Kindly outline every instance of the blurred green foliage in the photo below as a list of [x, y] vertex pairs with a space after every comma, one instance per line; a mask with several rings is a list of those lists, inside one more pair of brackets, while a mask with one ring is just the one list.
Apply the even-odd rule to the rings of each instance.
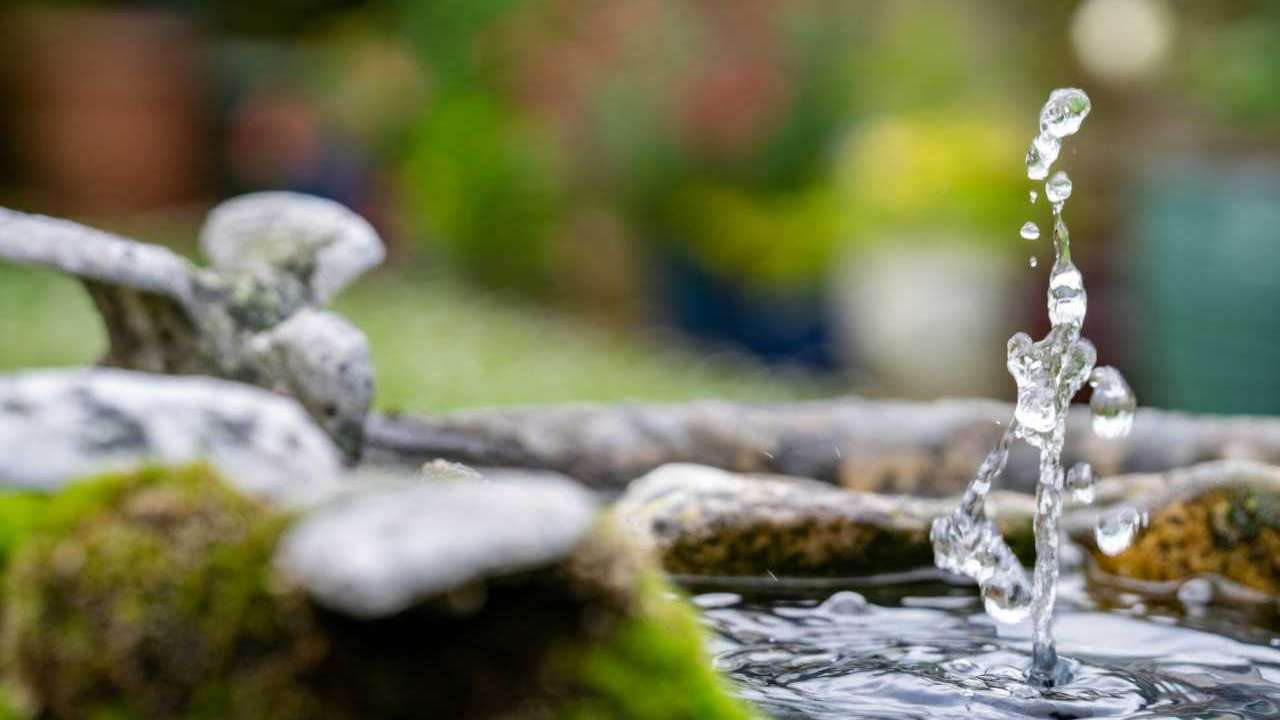
[[987, 13], [970, 5], [924, 13], [822, 0], [793, 3], [691, 3], [684, 0], [537, 3], [502, 0], [419, 3], [401, 2], [405, 37], [423, 62], [433, 90], [414, 132], [406, 169], [414, 212], [435, 241], [473, 275], [495, 284], [538, 292], [552, 282], [554, 245], [578, 208], [604, 208], [622, 219], [632, 241], [642, 247], [672, 244], [721, 273], [749, 282], [810, 284], [825, 273], [836, 256], [882, 229], [944, 229], [952, 236], [972, 233], [1011, 248], [1022, 192], [1012, 192], [1026, 135], [1004, 121], [1010, 114], [1001, 96], [964, 81], [993, 63], [969, 37], [955, 35], [956, 24], [980, 25]]
[[[814, 381], [771, 371], [730, 358], [707, 357], [660, 338], [629, 338], [571, 321], [547, 311], [505, 300], [447, 278], [383, 274], [360, 282], [339, 300], [338, 308], [370, 336], [378, 379], [377, 404], [384, 409], [436, 411], [478, 406], [578, 401], [675, 401], [706, 397], [721, 397], [748, 400], [778, 400], [817, 396], [827, 389]], [[0, 372], [32, 367], [92, 364], [103, 350], [106, 334], [79, 282], [52, 272], [0, 265], [0, 308], [22, 308], [21, 312], [0, 312], [0, 334], [24, 341], [0, 344]]]

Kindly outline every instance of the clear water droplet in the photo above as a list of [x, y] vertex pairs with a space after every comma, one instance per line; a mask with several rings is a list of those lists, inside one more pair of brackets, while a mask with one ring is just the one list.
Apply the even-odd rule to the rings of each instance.
[[1063, 88], [1053, 90], [1047, 103], [1042, 107], [1040, 115], [1040, 132], [1060, 139], [1076, 133], [1091, 110], [1091, 103], [1088, 97], [1083, 91], [1076, 88]]
[[1026, 619], [1030, 613], [1032, 597], [1031, 589], [1026, 585], [1025, 581], [1019, 582], [986, 584], [981, 590], [986, 613], [998, 622], [1009, 624], [1015, 624]]
[[1095, 532], [1095, 540], [1100, 551], [1109, 556], [1116, 556], [1128, 548], [1134, 540], [1141, 523], [1141, 516], [1134, 507], [1125, 507], [1118, 511], [1099, 519]]
[[1065, 172], [1060, 170], [1054, 174], [1045, 184], [1045, 192], [1046, 196], [1051, 203], [1058, 204], [1064, 203], [1071, 196], [1072, 186], [1072, 181]]
[[1092, 468], [1088, 463], [1080, 462], [1072, 466], [1068, 471], [1065, 479], [1066, 489], [1070, 491], [1074, 500], [1083, 504], [1089, 504], [1093, 502], [1095, 494], [1094, 478]]
[[1070, 261], [1061, 261], [1056, 263], [1050, 276], [1048, 292], [1048, 307], [1050, 320], [1054, 326], [1070, 325], [1078, 328], [1083, 322], [1087, 307], [1087, 297], [1080, 272]]
[[1061, 141], [1055, 137], [1042, 134], [1033, 139], [1026, 157], [1027, 173], [1029, 178], [1033, 180], [1044, 180], [1048, 175], [1049, 169], [1059, 156], [1061, 148]]
[[1038, 194], [1036, 190], [1032, 189], [1029, 193], [1030, 201], [1031, 204], [1035, 204], [1038, 199]]
[[1054, 90], [1041, 110], [1039, 127], [1040, 131], [1029, 147], [1026, 158], [1027, 174], [1031, 180], [1044, 180], [1048, 175], [1049, 168], [1058, 158], [1061, 148], [1061, 139], [1076, 133], [1092, 107], [1084, 91], [1072, 88]]
[[1037, 224], [1032, 221], [1027, 221], [1021, 226], [1019, 235], [1024, 239], [1029, 240], [1035, 240], [1039, 238], [1041, 234], [1040, 230]]
[[1107, 439], [1116, 439], [1126, 437], [1131, 430], [1136, 409], [1136, 397], [1122, 375], [1115, 367], [1103, 366], [1093, 370], [1089, 380], [1093, 393], [1090, 403], [1092, 419], [1092, 428], [1096, 436]]
[[1038, 264], [1038, 258], [1034, 255], [1029, 257], [1028, 263], [1030, 268], [1036, 268]]

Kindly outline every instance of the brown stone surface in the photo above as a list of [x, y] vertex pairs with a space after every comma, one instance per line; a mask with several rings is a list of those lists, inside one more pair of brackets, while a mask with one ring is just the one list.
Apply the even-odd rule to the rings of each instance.
[[[644, 538], [656, 551], [666, 571], [678, 574], [712, 576], [845, 577], [904, 571], [933, 566], [933, 554], [928, 535], [932, 518], [951, 509], [952, 501], [856, 492], [805, 479], [774, 476], [744, 476], [705, 466], [674, 464], [660, 468], [634, 483], [615, 509], [623, 523]], [[1030, 549], [1030, 513], [1033, 500], [1028, 496], [998, 493], [991, 505], [1000, 507], [1016, 549]]]
[[1132, 503], [1150, 519], [1131, 547], [1111, 558], [1095, 550], [1091, 530], [1098, 513], [1108, 509], [1075, 513], [1066, 524], [1071, 533], [1091, 548], [1100, 569], [1111, 574], [1143, 580], [1172, 581], [1202, 574], [1215, 574], [1269, 594], [1280, 594], [1280, 469], [1249, 463], [1211, 463], [1157, 476], [1149, 475], [1110, 479], [1099, 488], [1102, 499], [1110, 499], [1112, 507]]

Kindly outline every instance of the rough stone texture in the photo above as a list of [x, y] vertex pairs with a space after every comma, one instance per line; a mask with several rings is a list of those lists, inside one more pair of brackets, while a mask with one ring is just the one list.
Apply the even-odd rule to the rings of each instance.
[[[796, 478], [743, 476], [704, 466], [677, 464], [663, 467], [634, 482], [615, 509], [622, 522], [655, 548], [665, 569], [675, 574], [733, 576], [856, 576], [932, 567], [933, 557], [928, 535], [932, 518], [950, 510], [953, 502], [841, 490], [822, 483]], [[1024, 551], [1030, 548], [1030, 517], [1033, 501], [1029, 496], [998, 493], [991, 500], [1015, 547]]]
[[[475, 465], [548, 469], [571, 475], [595, 487], [619, 490], [633, 479], [666, 463], [690, 462], [746, 473], [772, 473], [813, 478], [861, 490], [943, 497], [961, 492], [1013, 413], [1010, 404], [979, 400], [946, 400], [934, 402], [878, 401], [849, 398], [768, 406], [706, 401], [677, 405], [576, 405], [508, 410], [469, 411], [426, 417], [372, 416], [368, 428], [368, 446], [374, 457], [409, 464], [439, 457]], [[1098, 475], [1159, 471], [1213, 459], [1234, 458], [1280, 463], [1280, 420], [1271, 418], [1199, 416], [1140, 408], [1130, 437], [1116, 442], [1093, 437], [1087, 408], [1077, 407], [1070, 412], [1064, 463], [1089, 460]], [[1035, 453], [1028, 447], [1014, 447], [1002, 487], [1027, 492], [1034, 490], [1037, 474]]]
[[66, 221], [0, 208], [0, 259], [57, 269], [81, 277], [106, 324], [110, 345], [102, 364], [149, 372], [211, 375], [248, 382], [294, 395], [352, 459], [358, 456], [363, 440], [363, 427], [372, 394], [372, 372], [365, 336], [347, 321], [320, 308], [347, 283], [383, 259], [382, 245], [370, 225], [353, 213], [332, 201], [288, 193], [263, 193], [236, 198], [214, 209], [202, 235], [202, 244], [215, 266], [205, 270], [161, 247], [140, 243]]
[[[1161, 581], [1179, 580], [1199, 574], [1216, 574], [1271, 595], [1280, 595], [1280, 468], [1245, 462], [1223, 462], [1206, 464], [1158, 475], [1120, 476], [1099, 484], [1100, 507], [1071, 511], [1063, 526], [1077, 539], [1091, 548], [1098, 567], [1109, 573], [1142, 580]], [[1149, 521], [1130, 548], [1113, 558], [1096, 551], [1092, 532], [1099, 514], [1129, 503], [1148, 515]]]
[[85, 475], [133, 467], [150, 462], [186, 463], [206, 459], [231, 477], [242, 490], [289, 506], [311, 503], [341, 486], [339, 457], [329, 439], [312, 422], [295, 401], [254, 387], [210, 378], [180, 378], [106, 369], [57, 371], [32, 371], [0, 377], [0, 486], [52, 490]]
[[215, 269], [230, 274], [288, 273], [297, 277], [307, 288], [314, 302], [327, 303], [354, 279], [383, 261], [385, 253], [381, 240], [368, 222], [340, 204], [323, 198], [286, 192], [262, 192], [231, 199], [214, 208], [201, 231], [200, 246]]
[[325, 606], [353, 617], [370, 619], [394, 615], [422, 600], [466, 587], [478, 581], [545, 567], [564, 560], [585, 538], [596, 521], [596, 504], [592, 495], [577, 485], [562, 481], [491, 482], [480, 480], [443, 480], [372, 491], [344, 497], [306, 516], [286, 534], [276, 558], [277, 566]]
[[[154, 468], [146, 472], [87, 481], [48, 498], [39, 525], [17, 544], [7, 577], [2, 678], [39, 717], [53, 719], [112, 718], [327, 720], [494, 719], [745, 720], [749, 715], [725, 690], [701, 650], [699, 626], [634, 546], [606, 520], [596, 525], [578, 545], [546, 566], [495, 576], [377, 619], [355, 617], [312, 603], [303, 588], [281, 577], [272, 558], [290, 519], [223, 486], [203, 468], [172, 471]], [[334, 561], [342, 561], [346, 548], [335, 548]]]

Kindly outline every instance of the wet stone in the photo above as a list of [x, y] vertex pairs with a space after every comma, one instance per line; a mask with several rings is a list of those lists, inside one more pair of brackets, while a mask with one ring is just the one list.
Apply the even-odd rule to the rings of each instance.
[[[673, 464], [660, 468], [633, 483], [615, 509], [621, 521], [655, 549], [664, 567], [671, 573], [708, 576], [809, 576], [842, 577], [911, 570], [931, 566], [933, 555], [928, 532], [932, 519], [948, 510], [952, 502], [845, 490], [815, 481], [791, 477], [739, 475], [704, 466]], [[1030, 519], [1033, 501], [1030, 497], [996, 492], [991, 505], [1000, 507], [1001, 526], [1010, 534], [1010, 543], [1023, 550], [1030, 546]]]
[[[1098, 483], [1098, 494], [1105, 506], [1095, 510], [1082, 509], [1070, 512], [1065, 525], [1071, 535], [1091, 549], [1100, 569], [1110, 574], [1147, 581], [1172, 581], [1212, 574], [1272, 595], [1280, 595], [1280, 469], [1255, 463], [1228, 461], [1209, 463], [1156, 475], [1118, 476]], [[1126, 532], [1136, 517], [1130, 540], [1110, 546], [1112, 532], [1092, 532], [1095, 525], [1109, 531], [1116, 529]]]
[[179, 464], [207, 460], [227, 475], [241, 491], [289, 506], [310, 504], [341, 488], [339, 454], [294, 400], [250, 386], [215, 379], [164, 377], [118, 370], [35, 371], [0, 376], [0, 486], [51, 491], [84, 476], [132, 468], [149, 463]]

